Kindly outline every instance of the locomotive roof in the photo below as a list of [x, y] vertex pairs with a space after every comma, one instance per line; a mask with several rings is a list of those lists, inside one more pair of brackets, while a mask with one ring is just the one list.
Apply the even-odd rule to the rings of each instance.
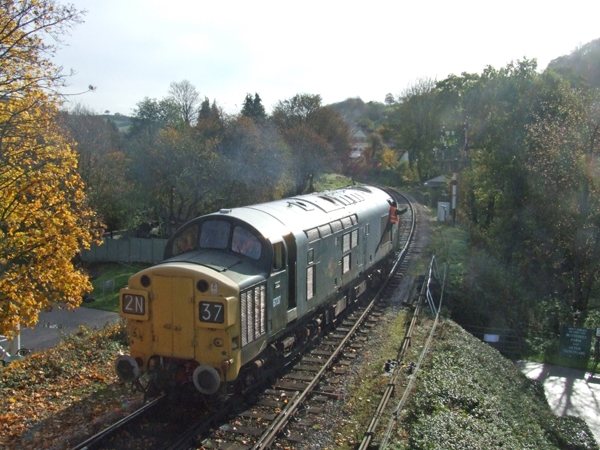
[[381, 207], [390, 197], [387, 193], [378, 188], [370, 186], [354, 186], [345, 188], [292, 197], [265, 203], [230, 209], [224, 209], [209, 216], [227, 216], [234, 217], [250, 224], [266, 237], [286, 234], [291, 231], [296, 232], [305, 230], [354, 214], [358, 215], [371, 209]]

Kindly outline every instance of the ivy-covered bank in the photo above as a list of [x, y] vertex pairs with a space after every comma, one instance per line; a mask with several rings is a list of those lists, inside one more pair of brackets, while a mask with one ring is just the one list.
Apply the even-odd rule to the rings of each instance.
[[542, 385], [526, 377], [517, 370], [511, 362], [500, 355], [496, 350], [474, 338], [453, 322], [445, 321], [439, 327], [425, 364], [420, 372], [417, 389], [397, 427], [393, 449], [467, 449], [471, 450], [497, 448], [508, 449], [549, 449], [574, 450], [599, 448], [587, 424], [581, 419], [573, 417], [555, 417], [546, 400]]

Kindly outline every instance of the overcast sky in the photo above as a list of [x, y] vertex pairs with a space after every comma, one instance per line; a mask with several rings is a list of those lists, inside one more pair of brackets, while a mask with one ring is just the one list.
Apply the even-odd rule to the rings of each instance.
[[268, 111], [276, 102], [300, 93], [321, 94], [325, 105], [352, 97], [383, 102], [387, 93], [398, 94], [417, 79], [425, 77], [441, 79], [452, 73], [479, 72], [486, 66], [503, 67], [512, 60], [537, 57], [540, 70], [558, 56], [569, 53], [578, 46], [600, 37], [600, 0], [576, 0], [557, 2], [530, 0], [505, 0], [501, 2], [424, 0], [418, 1], [345, 1], [323, 0], [318, 1], [136, 0], [76, 0], [69, 2], [86, 12], [83, 24], [77, 26], [65, 40], [66, 45], [57, 54], [54, 62], [77, 74], [70, 79], [70, 92], [83, 92], [91, 83], [97, 91], [72, 98], [97, 111], [130, 115], [138, 102], [147, 97], [160, 99], [166, 96], [171, 82], [188, 79], [202, 95], [214, 100], [229, 113], [238, 112], [247, 93], [259, 93]]

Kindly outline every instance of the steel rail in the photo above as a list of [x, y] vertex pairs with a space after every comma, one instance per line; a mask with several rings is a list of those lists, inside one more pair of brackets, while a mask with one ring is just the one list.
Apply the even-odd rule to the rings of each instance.
[[[442, 292], [440, 296], [440, 300], [434, 322], [431, 329], [427, 340], [423, 348], [417, 364], [407, 387], [402, 397], [397, 406], [392, 413], [379, 448], [385, 450], [387, 447], [399, 413], [405, 406], [412, 391], [415, 387], [418, 373], [420, 372], [423, 362], [428, 353], [435, 332], [440, 320], [440, 315], [442, 306], [444, 289], [446, 277], [447, 265], [444, 274], [444, 279], [442, 285]], [[431, 277], [431, 270], [430, 272], [430, 279]]]
[[163, 394], [122, 419], [76, 446], [70, 450], [93, 450], [105, 439], [116, 432], [128, 423], [138, 418], [149, 410], [157, 406], [159, 402], [165, 398], [165, 395]]
[[387, 385], [383, 395], [368, 427], [364, 434], [363, 440], [357, 450], [364, 450], [368, 449], [372, 441], [379, 422], [384, 413], [388, 403], [394, 393], [400, 372], [400, 365], [407, 351], [411, 344], [413, 332], [427, 291], [428, 283], [423, 282], [416, 307], [412, 317], [410, 325], [408, 330], [402, 341], [396, 360], [398, 362], [394, 374]]

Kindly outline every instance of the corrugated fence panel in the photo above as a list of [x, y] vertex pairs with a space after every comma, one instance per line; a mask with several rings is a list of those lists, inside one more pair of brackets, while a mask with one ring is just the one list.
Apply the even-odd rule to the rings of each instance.
[[145, 262], [143, 256], [142, 245], [139, 238], [133, 238], [129, 239], [130, 246], [129, 251], [129, 255], [130, 261], [134, 261]]
[[134, 262], [157, 263], [163, 260], [163, 256], [167, 241], [166, 239], [152, 239], [130, 238], [128, 239], [105, 239], [103, 244], [100, 246], [93, 244], [89, 250], [83, 250], [81, 253], [81, 260], [88, 262]]
[[[131, 262], [130, 257], [130, 253], [131, 247], [130, 245], [131, 239], [120, 239], [111, 241], [116, 242], [117, 246], [117, 261]], [[110, 242], [109, 240], [104, 242]]]
[[165, 248], [166, 248], [167, 240], [163, 239], [150, 239], [153, 244], [153, 252], [151, 256], [151, 261], [148, 262], [158, 263], [163, 260]]

